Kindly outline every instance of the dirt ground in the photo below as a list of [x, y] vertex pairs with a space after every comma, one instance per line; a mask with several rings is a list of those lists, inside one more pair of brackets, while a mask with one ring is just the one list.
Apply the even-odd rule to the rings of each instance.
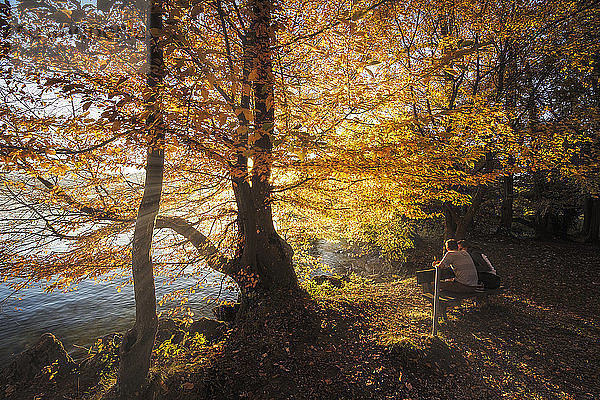
[[[402, 279], [391, 277], [376, 282], [355, 277], [340, 289], [308, 282], [304, 296], [283, 295], [279, 300], [261, 303], [245, 321], [230, 330], [224, 341], [211, 345], [172, 349], [154, 360], [151, 385], [143, 398], [170, 399], [398, 399], [402, 400], [471, 399], [590, 400], [600, 398], [600, 313], [600, 252], [598, 247], [568, 242], [542, 242], [511, 239], [478, 243], [494, 264], [506, 287], [505, 292], [492, 298], [483, 308], [469, 301], [449, 311], [449, 320], [441, 323], [438, 338], [431, 338], [431, 307], [422, 297], [415, 278]], [[30, 385], [24, 393], [12, 392], [10, 398], [65, 399], [116, 399], [114, 362], [113, 369], [102, 371], [100, 385], [75, 391], [70, 381]], [[437, 243], [423, 243], [411, 258], [412, 268], [427, 267]]]
[[600, 329], [598, 307], [600, 299], [600, 260], [598, 248], [581, 244], [508, 240], [479, 243], [495, 265], [506, 286], [506, 292], [490, 300], [487, 306], [480, 307], [469, 301], [449, 312], [449, 321], [441, 323], [438, 339], [431, 337], [431, 307], [423, 300], [414, 278], [376, 283], [358, 280], [341, 289], [313, 286], [307, 288], [312, 297], [281, 303], [276, 307], [266, 306], [257, 313], [271, 316], [264, 325], [250, 322], [234, 331], [221, 349], [191, 371], [174, 367], [163, 376], [163, 389], [158, 396], [166, 398], [330, 399], [568, 399], [579, 400], [600, 398], [600, 342]]

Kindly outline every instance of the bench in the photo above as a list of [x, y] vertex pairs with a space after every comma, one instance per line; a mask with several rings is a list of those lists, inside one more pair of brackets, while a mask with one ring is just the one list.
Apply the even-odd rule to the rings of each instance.
[[[433, 268], [416, 272], [417, 284], [421, 285], [423, 292], [422, 296], [433, 305], [433, 336], [437, 335], [438, 318], [441, 314], [444, 320], [447, 320], [446, 310], [449, 308], [460, 305], [465, 299], [474, 299], [476, 304], [480, 305], [491, 295], [502, 293], [504, 290], [502, 286], [497, 289], [478, 289], [473, 293], [464, 293], [440, 292], [436, 285], [436, 279], [441, 280], [453, 278], [454, 275], [451, 269], [441, 268]], [[436, 269], [438, 272], [439, 277], [436, 277]]]

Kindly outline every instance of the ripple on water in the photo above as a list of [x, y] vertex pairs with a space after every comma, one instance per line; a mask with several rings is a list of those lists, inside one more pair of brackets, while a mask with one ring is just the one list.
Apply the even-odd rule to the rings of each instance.
[[[121, 292], [116, 291], [120, 282], [113, 281], [107, 282], [84, 281], [80, 283], [77, 290], [65, 293], [61, 292], [45, 293], [41, 287], [35, 286], [24, 290], [10, 297], [2, 306], [0, 313], [0, 363], [4, 362], [13, 354], [17, 354], [33, 343], [45, 332], [52, 332], [62, 341], [67, 351], [73, 351], [74, 345], [89, 346], [98, 338], [107, 334], [126, 330], [133, 324], [135, 313], [133, 290], [131, 285], [124, 286]], [[211, 316], [211, 310], [219, 300], [236, 301], [238, 292], [223, 287], [220, 292], [218, 285], [222, 279], [215, 274], [206, 278], [206, 286], [190, 295], [188, 306], [193, 310], [196, 316]], [[173, 284], [166, 286], [160, 284], [164, 279], [157, 278], [157, 297], [176, 289], [181, 289], [197, 283], [194, 278], [178, 278]], [[13, 291], [0, 284], [0, 299], [5, 299]], [[174, 305], [172, 303], [160, 308], [161, 311]], [[215, 299], [220, 294], [220, 299]]]

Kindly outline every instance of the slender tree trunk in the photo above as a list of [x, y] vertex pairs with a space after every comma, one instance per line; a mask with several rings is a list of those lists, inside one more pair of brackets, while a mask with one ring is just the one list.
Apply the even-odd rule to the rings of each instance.
[[514, 178], [512, 174], [510, 174], [503, 177], [502, 182], [502, 197], [500, 217], [500, 232], [504, 234], [510, 234], [512, 228], [513, 216], [514, 183]]
[[139, 397], [147, 378], [157, 327], [156, 301], [151, 251], [152, 237], [161, 197], [164, 166], [164, 127], [160, 107], [159, 91], [164, 72], [163, 51], [159, 42], [163, 11], [161, 1], [154, 0], [148, 12], [147, 29], [147, 41], [149, 70], [147, 74], [147, 84], [154, 92], [147, 105], [152, 111], [147, 121], [149, 141], [144, 191], [139, 208], [134, 231], [132, 255], [132, 268], [136, 309], [135, 325], [126, 333], [121, 346], [118, 379], [121, 397], [127, 399]]
[[[517, 58], [514, 44], [512, 38], [507, 38], [503, 48], [499, 55], [500, 63], [498, 70], [498, 83], [496, 89], [496, 97], [499, 101], [504, 97], [505, 108], [509, 115], [514, 111], [516, 100], [516, 91], [515, 86], [517, 78]], [[500, 224], [498, 229], [498, 233], [507, 235], [511, 233], [514, 215], [513, 211], [514, 189], [514, 178], [513, 174], [507, 174], [502, 178], [501, 183], [502, 200], [500, 206]], [[512, 128], [516, 131], [520, 129], [516, 118], [511, 121]], [[513, 166], [515, 161], [513, 155], [508, 155], [508, 165]]]

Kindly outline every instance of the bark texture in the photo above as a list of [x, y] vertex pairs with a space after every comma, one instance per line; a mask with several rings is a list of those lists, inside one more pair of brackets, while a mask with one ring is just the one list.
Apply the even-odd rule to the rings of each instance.
[[[272, 41], [274, 33], [271, 17], [274, 5], [272, 0], [251, 0], [248, 5], [250, 23], [242, 41], [242, 94], [238, 103], [222, 90], [216, 89], [223, 95], [237, 115], [239, 127], [234, 134], [234, 145], [237, 150], [230, 165], [230, 172], [237, 209], [237, 243], [234, 257], [228, 258], [215, 247], [206, 236], [199, 232], [192, 223], [178, 217], [160, 216], [155, 227], [172, 229], [191, 242], [207, 262], [208, 266], [231, 277], [240, 286], [243, 314], [258, 297], [277, 299], [279, 293], [298, 290], [298, 283], [292, 262], [293, 252], [291, 246], [276, 232], [272, 212], [272, 189], [270, 181], [273, 166], [274, 102], [274, 75], [272, 69]], [[247, 117], [251, 111], [252, 118]]]
[[450, 203], [446, 203], [443, 208], [444, 220], [445, 225], [444, 240], [452, 238], [459, 240], [466, 238], [472, 227], [476, 215], [484, 199], [487, 189], [485, 185], [480, 185], [475, 188], [471, 203], [463, 208], [455, 206]]
[[586, 242], [591, 243], [600, 243], [600, 198], [589, 197], [585, 199], [584, 208], [584, 221], [582, 231], [582, 236]]
[[[236, 269], [232, 275], [239, 285], [244, 299], [248, 300], [259, 295], [287, 289], [297, 289], [297, 279], [292, 263], [292, 249], [279, 235], [274, 227], [271, 204], [271, 187], [270, 180], [273, 163], [273, 147], [272, 138], [274, 130], [274, 75], [272, 69], [272, 58], [271, 41], [274, 34], [271, 17], [274, 6], [272, 0], [252, 0], [249, 5], [251, 16], [251, 23], [244, 42], [244, 74], [255, 71], [256, 77], [253, 82], [247, 81], [249, 75], [245, 75], [245, 84], [251, 86], [254, 97], [253, 126], [241, 116], [240, 121], [241, 125], [246, 124], [246, 132], [252, 130], [254, 134], [250, 137], [242, 135], [237, 139], [246, 145], [251, 152], [253, 160], [252, 168], [249, 172], [246, 155], [238, 154], [236, 165], [232, 173], [233, 187], [238, 210], [238, 247], [236, 255], [232, 262]], [[242, 98], [242, 107], [247, 109], [250, 103], [248, 98]]]
[[501, 182], [502, 188], [502, 198], [500, 212], [500, 225], [499, 229], [500, 233], [506, 234], [510, 234], [512, 228], [513, 216], [514, 184], [514, 178], [512, 174], [510, 174], [503, 177]]
[[154, 90], [153, 96], [149, 99], [147, 107], [152, 110], [147, 121], [149, 144], [147, 154], [146, 176], [143, 196], [139, 207], [134, 231], [132, 255], [132, 269], [136, 310], [135, 324], [125, 335], [119, 352], [120, 358], [118, 381], [121, 398], [128, 399], [140, 397], [147, 378], [157, 327], [156, 301], [151, 251], [152, 237], [161, 197], [164, 167], [164, 127], [159, 102], [159, 86], [162, 81], [164, 68], [162, 47], [159, 42], [159, 33], [162, 28], [162, 2], [153, 1], [149, 10], [147, 23], [148, 31], [147, 41], [149, 70], [147, 74], [147, 85]]

